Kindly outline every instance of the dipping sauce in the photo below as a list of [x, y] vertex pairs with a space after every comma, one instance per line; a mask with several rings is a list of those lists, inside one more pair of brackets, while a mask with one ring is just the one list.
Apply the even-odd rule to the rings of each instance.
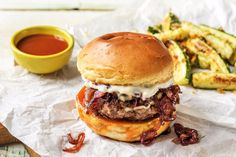
[[64, 50], [68, 47], [68, 43], [61, 37], [52, 35], [41, 34], [38, 34], [34, 35], [28, 36], [20, 40], [16, 45], [18, 49], [25, 53], [31, 54], [34, 55], [50, 55], [58, 53]]

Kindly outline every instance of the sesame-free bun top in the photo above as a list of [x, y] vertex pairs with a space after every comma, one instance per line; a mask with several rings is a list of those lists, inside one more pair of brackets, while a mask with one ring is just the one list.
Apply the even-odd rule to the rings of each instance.
[[79, 70], [81, 74], [84, 78], [93, 82], [101, 84], [120, 85], [125, 85], [144, 86], [151, 85], [159, 83], [163, 83], [167, 81], [172, 78], [173, 70], [173, 62], [171, 57], [165, 45], [153, 36], [136, 33], [126, 32], [118, 32], [104, 35], [94, 39], [85, 46], [81, 51], [78, 56], [77, 61], [77, 65]]

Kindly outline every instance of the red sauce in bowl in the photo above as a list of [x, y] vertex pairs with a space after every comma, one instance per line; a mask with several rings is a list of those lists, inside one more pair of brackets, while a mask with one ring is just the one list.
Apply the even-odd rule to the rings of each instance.
[[50, 55], [58, 53], [64, 50], [68, 47], [68, 43], [61, 37], [52, 35], [41, 34], [37, 34], [35, 35], [31, 35], [24, 38], [20, 40], [17, 44], [17, 48], [23, 52], [26, 53], [34, 55], [39, 55], [41, 56], [46, 55]]

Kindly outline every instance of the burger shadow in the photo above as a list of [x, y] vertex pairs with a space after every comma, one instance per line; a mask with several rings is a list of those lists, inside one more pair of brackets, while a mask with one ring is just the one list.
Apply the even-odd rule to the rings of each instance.
[[[155, 138], [152, 143], [149, 144], [152, 145], [153, 145], [153, 144], [162, 142], [166, 141], [170, 141], [171, 142], [175, 137], [176, 139], [176, 135], [173, 128], [170, 129], [172, 130], [168, 133], [167, 131], [165, 134], [165, 132]], [[129, 142], [128, 144], [134, 145], [137, 146], [144, 146], [139, 142], [141, 141], [137, 141], [133, 142]], [[106, 140], [113, 141], [113, 139], [103, 136], [101, 136], [102, 138]], [[116, 141], [122, 143], [127, 144], [127, 142], [121, 141]]]
[[[171, 142], [176, 136], [174, 132], [171, 132], [171, 133], [164, 135], [159, 135], [159, 136], [155, 138], [155, 141], [154, 139], [152, 143], [149, 144], [152, 145], [153, 145], [157, 143], [169, 141]], [[143, 145], [139, 142], [134, 142], [131, 144], [138, 145]]]
[[173, 129], [171, 127], [171, 132], [167, 134], [162, 134], [157, 137], [155, 141], [156, 144], [156, 142], [159, 143], [157, 142], [168, 141], [166, 140], [170, 141], [176, 137], [176, 136]]

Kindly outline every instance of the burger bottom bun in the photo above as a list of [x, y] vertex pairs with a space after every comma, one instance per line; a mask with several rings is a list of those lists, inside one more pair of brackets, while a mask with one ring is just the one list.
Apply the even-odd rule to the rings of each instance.
[[123, 121], [119, 121], [106, 119], [101, 117], [94, 114], [86, 114], [83, 107], [77, 102], [76, 105], [78, 111], [81, 119], [86, 123], [89, 128], [90, 128], [96, 133], [103, 136], [116, 140], [120, 141], [131, 142], [140, 141], [140, 137], [142, 133], [150, 129], [156, 129], [157, 131], [157, 136], [164, 132], [170, 125], [170, 122], [163, 122], [161, 125], [161, 121], [160, 118], [155, 118], [148, 121], [137, 122]]

